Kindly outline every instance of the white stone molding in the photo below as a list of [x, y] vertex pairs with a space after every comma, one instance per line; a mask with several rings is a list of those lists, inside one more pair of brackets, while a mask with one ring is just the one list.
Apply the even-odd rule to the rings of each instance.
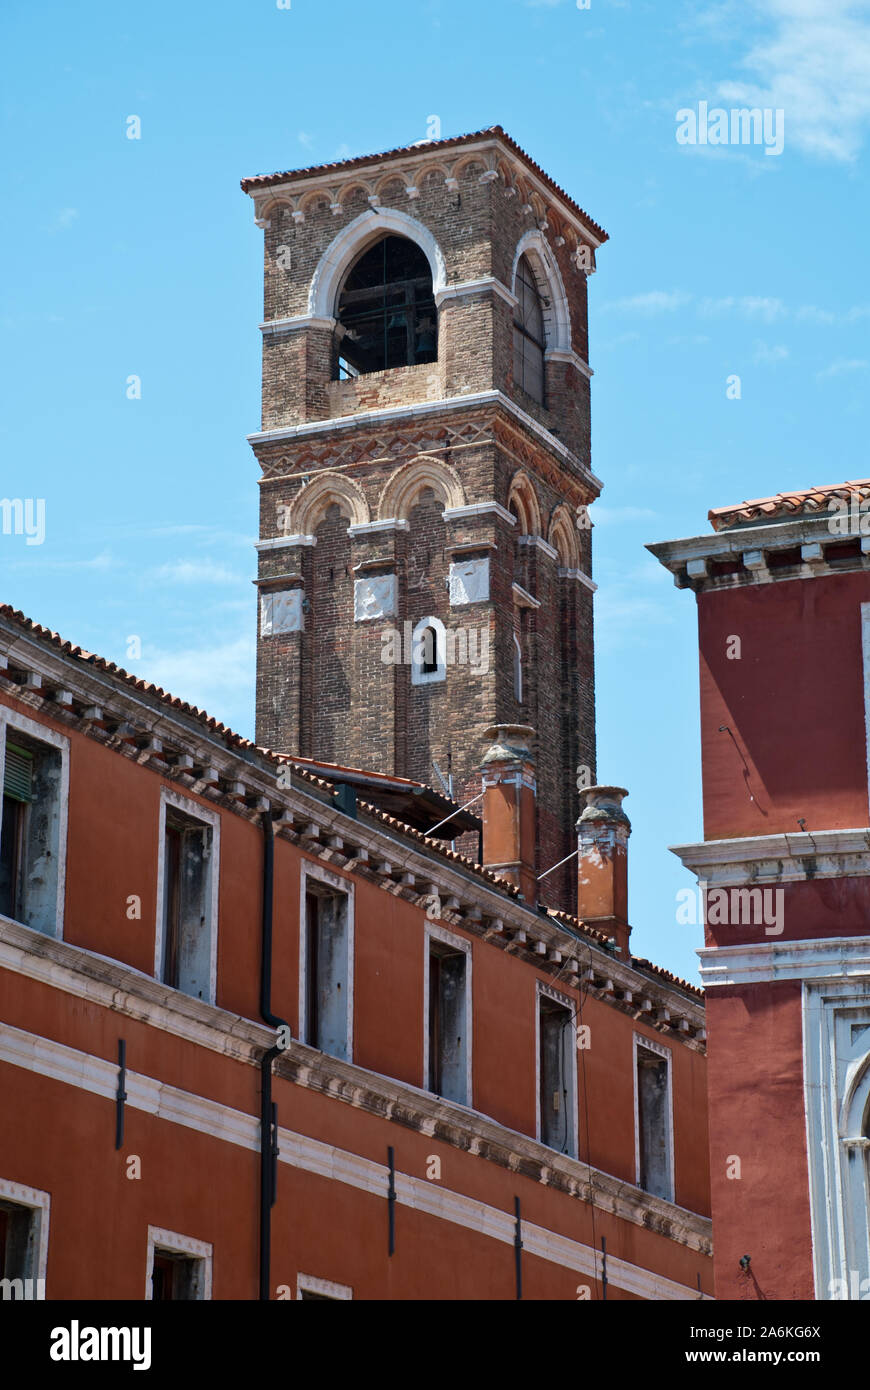
[[465, 297], [490, 290], [507, 302], [514, 309], [518, 302], [517, 297], [498, 279], [492, 275], [474, 280], [447, 285], [435, 295], [436, 306], [440, 308], [443, 303], [452, 299]]
[[867, 1146], [870, 1099], [870, 974], [863, 979], [805, 983], [802, 998], [804, 1042], [804, 1078], [815, 1294], [817, 1300], [866, 1297], [870, 1286], [870, 1151]]
[[701, 962], [700, 973], [706, 990], [716, 986], [737, 986], [780, 981], [870, 979], [870, 935], [863, 937], [832, 938], [778, 942], [769, 941], [727, 947], [701, 948], [697, 952]]
[[516, 285], [517, 268], [520, 259], [524, 254], [535, 271], [541, 298], [547, 350], [572, 353], [572, 343], [570, 313], [567, 296], [558, 263], [541, 229], [531, 229], [520, 238], [515, 250], [511, 278], [512, 287]]
[[336, 1301], [350, 1301], [353, 1297], [353, 1291], [352, 1287], [300, 1273], [297, 1275], [296, 1294], [297, 1300], [302, 1300], [304, 1293], [311, 1293], [321, 1298]]
[[334, 315], [337, 301], [345, 276], [358, 257], [372, 244], [388, 233], [404, 237], [417, 244], [426, 256], [431, 269], [434, 296], [446, 287], [446, 271], [443, 253], [429, 229], [422, 223], [402, 212], [392, 208], [372, 208], [349, 223], [337, 236], [324, 253], [314, 273], [309, 290], [308, 311], [310, 316], [325, 319]]
[[18, 1182], [0, 1178], [0, 1199], [31, 1209], [33, 1222], [30, 1235], [32, 1273], [25, 1277], [37, 1281], [37, 1298], [44, 1299], [47, 1268], [51, 1196], [48, 1192], [26, 1186]]
[[161, 1250], [182, 1255], [198, 1261], [200, 1265], [200, 1274], [197, 1281], [196, 1298], [207, 1301], [212, 1299], [213, 1254], [212, 1244], [160, 1228], [149, 1225], [147, 1236], [146, 1278], [145, 1301], [152, 1301], [153, 1295], [152, 1277], [153, 1273], [155, 1251]]
[[781, 885], [813, 879], [829, 879], [870, 875], [870, 828], [849, 828], [708, 841], [669, 847], [687, 868], [711, 887]]
[[640, 1105], [637, 1058], [638, 1048], [642, 1047], [667, 1060], [667, 1137], [670, 1190], [666, 1200], [673, 1201], [675, 1189], [675, 1154], [673, 1088], [673, 1054], [672, 1049], [641, 1033], [634, 1032], [632, 1057], [634, 1097], [635, 1155], [635, 1183], [639, 1188], [641, 1173], [640, 1140]]

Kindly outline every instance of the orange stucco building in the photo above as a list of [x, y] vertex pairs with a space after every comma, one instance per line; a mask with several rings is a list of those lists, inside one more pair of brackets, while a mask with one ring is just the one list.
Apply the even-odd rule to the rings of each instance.
[[[0, 611], [0, 732], [5, 772], [4, 867], [13, 820], [23, 806], [13, 897], [5, 874], [0, 929], [0, 1072], [4, 1105], [0, 1158], [4, 1277], [40, 1280], [47, 1298], [394, 1298], [691, 1299], [712, 1292], [707, 1207], [704, 1015], [699, 992], [610, 943], [611, 933], [527, 903], [508, 879], [470, 861], [376, 805], [408, 791], [393, 780], [362, 795], [256, 748], [215, 721], [4, 609]], [[503, 827], [513, 733], [503, 733], [487, 766], [493, 821]]]

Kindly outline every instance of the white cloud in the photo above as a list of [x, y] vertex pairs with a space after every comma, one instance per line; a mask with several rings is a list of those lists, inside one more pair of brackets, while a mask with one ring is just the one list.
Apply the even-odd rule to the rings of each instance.
[[759, 319], [769, 323], [786, 316], [789, 311], [779, 298], [752, 296], [745, 296], [738, 298], [731, 296], [717, 299], [707, 298], [700, 302], [699, 311], [703, 316], [713, 316], [735, 312], [742, 317], [749, 319]]
[[771, 346], [759, 340], [755, 346], [753, 360], [756, 364], [765, 365], [775, 365], [789, 357], [789, 349], [783, 345]]
[[836, 315], [830, 311], [824, 310], [812, 305], [805, 305], [798, 309], [796, 313], [796, 319], [799, 321], [809, 322], [820, 325], [828, 325], [836, 322]]
[[843, 374], [870, 369], [870, 361], [863, 359], [838, 359], [822, 370], [817, 373], [817, 380], [829, 379]]
[[255, 669], [255, 641], [252, 633], [223, 642], [175, 651], [145, 648], [142, 659], [136, 663], [136, 674], [162, 687], [173, 695], [202, 709], [223, 722], [239, 721], [239, 711], [248, 704], [253, 691], [253, 673]]
[[158, 581], [185, 584], [201, 583], [208, 584], [230, 584], [237, 585], [244, 582], [239, 575], [226, 567], [211, 561], [178, 561], [162, 565], [152, 572], [152, 576]]
[[731, 104], [778, 108], [784, 110], [786, 151], [791, 142], [813, 156], [844, 162], [857, 159], [870, 121], [870, 0], [754, 0], [755, 11], [768, 30], [751, 45], [739, 65], [749, 74], [747, 81], [725, 81], [719, 87], [719, 98]]
[[689, 303], [692, 296], [682, 291], [660, 291], [656, 290], [613, 301], [603, 307], [607, 310], [621, 312], [634, 312], [650, 316], [666, 312], [673, 312]]

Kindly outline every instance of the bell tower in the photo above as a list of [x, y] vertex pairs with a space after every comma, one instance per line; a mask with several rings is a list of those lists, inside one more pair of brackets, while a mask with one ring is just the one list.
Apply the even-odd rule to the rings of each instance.
[[[262, 471], [258, 588], [257, 742], [278, 751], [436, 784], [449, 769], [460, 803], [480, 792], [486, 729], [507, 724], [533, 728], [538, 810], [537, 873], [571, 852], [579, 806], [576, 768], [584, 765], [595, 782], [595, 746], [591, 540], [586, 508], [601, 490], [590, 464], [590, 369], [588, 363], [587, 280], [606, 235], [503, 131], [494, 129], [315, 168], [243, 180], [265, 234], [262, 427], [249, 439]], [[569, 908], [574, 902], [576, 871], [570, 863], [541, 882], [541, 900]]]

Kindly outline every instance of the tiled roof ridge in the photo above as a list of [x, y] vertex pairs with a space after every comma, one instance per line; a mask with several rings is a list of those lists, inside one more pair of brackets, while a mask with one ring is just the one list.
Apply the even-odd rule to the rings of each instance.
[[570, 196], [498, 123], [480, 130], [439, 140], [421, 141], [392, 149], [325, 163], [296, 170], [279, 171], [244, 178], [239, 182], [244, 193], [291, 179], [303, 179], [334, 171], [359, 167], [402, 155], [421, 153], [427, 149], [436, 150], [468, 144], [487, 136], [498, 137], [561, 199], [572, 209], [603, 242], [609, 240], [608, 234]]
[[866, 478], [834, 484], [812, 486], [807, 489], [782, 492], [770, 497], [746, 500], [740, 503], [711, 509], [708, 513], [708, 518], [714, 530], [719, 531], [737, 523], [758, 519], [818, 512], [826, 509], [829, 502], [836, 497], [846, 500], [854, 493], [870, 495], [870, 479]]

